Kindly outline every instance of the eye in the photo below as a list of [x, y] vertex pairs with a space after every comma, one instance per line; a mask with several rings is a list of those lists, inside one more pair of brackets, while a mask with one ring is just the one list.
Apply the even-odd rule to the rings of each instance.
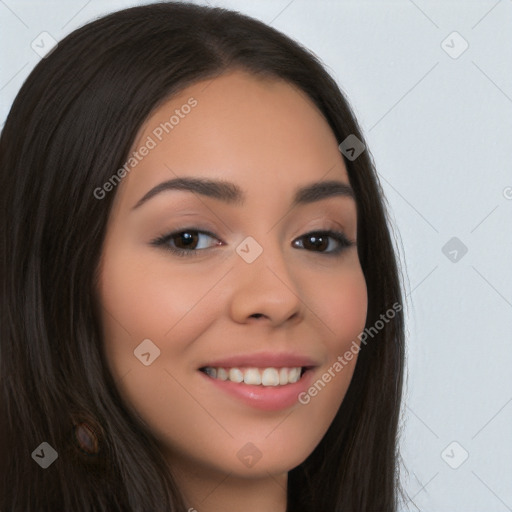
[[[182, 228], [169, 234], [165, 234], [152, 241], [150, 245], [160, 246], [179, 256], [197, 256], [201, 252], [225, 244], [218, 239], [214, 233], [196, 228], [191, 227], [189, 228]], [[333, 256], [338, 255], [345, 249], [355, 245], [355, 242], [349, 240], [343, 232], [330, 230], [307, 233], [294, 241], [292, 246], [296, 247], [328, 256]], [[209, 238], [217, 240], [217, 243], [213, 243], [208, 246], [207, 239]]]
[[[199, 252], [211, 247], [197, 247], [201, 245], [200, 240], [204, 240], [206, 238], [211, 238], [219, 240], [214, 234], [208, 231], [201, 230], [194, 228], [184, 228], [179, 231], [175, 231], [169, 234], [163, 235], [152, 242], [152, 245], [161, 246], [179, 256], [197, 256]], [[221, 243], [212, 244], [212, 246], [222, 245], [222, 242], [218, 241]]]
[[[307, 233], [292, 243], [294, 246], [331, 256], [340, 254], [345, 249], [355, 245], [355, 242], [350, 241], [343, 232], [329, 230], [325, 231], [319, 231]], [[330, 240], [334, 240], [334, 243], [330, 243]], [[306, 242], [302, 242], [301, 240], [306, 240]], [[331, 248], [334, 244], [334, 249]]]

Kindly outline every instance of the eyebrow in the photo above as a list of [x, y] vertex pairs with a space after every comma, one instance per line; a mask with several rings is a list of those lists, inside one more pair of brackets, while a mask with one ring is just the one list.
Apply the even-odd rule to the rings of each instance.
[[[239, 186], [231, 182], [222, 180], [215, 180], [198, 177], [183, 177], [162, 182], [151, 189], [131, 208], [133, 210], [139, 207], [153, 197], [165, 191], [176, 190], [183, 190], [193, 192], [222, 201], [228, 204], [236, 206], [242, 206], [245, 201], [245, 194]], [[308, 204], [332, 197], [347, 197], [355, 200], [355, 196], [352, 188], [347, 184], [340, 181], [332, 180], [312, 183], [296, 189], [292, 203], [292, 207], [299, 205], [304, 205]]]

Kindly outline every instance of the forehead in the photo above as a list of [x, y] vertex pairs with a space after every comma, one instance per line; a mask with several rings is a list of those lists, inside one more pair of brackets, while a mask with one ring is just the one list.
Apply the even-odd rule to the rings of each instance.
[[[335, 137], [326, 120], [308, 96], [298, 88], [282, 80], [257, 77], [243, 71], [233, 71], [215, 78], [197, 82], [161, 104], [149, 117], [140, 129], [130, 153], [132, 166], [118, 191], [126, 202], [133, 205], [142, 194], [159, 183], [176, 177], [195, 176], [232, 181], [246, 191], [248, 197], [269, 198], [269, 190], [290, 191], [299, 185], [322, 180], [339, 180], [348, 184], [347, 172]], [[133, 158], [134, 151], [138, 153], [138, 158]]]

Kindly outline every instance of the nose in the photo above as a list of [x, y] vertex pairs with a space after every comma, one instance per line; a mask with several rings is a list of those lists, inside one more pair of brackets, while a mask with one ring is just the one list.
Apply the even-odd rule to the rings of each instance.
[[292, 274], [281, 249], [275, 244], [272, 248], [267, 246], [263, 247], [263, 252], [253, 261], [249, 263], [242, 258], [237, 259], [234, 270], [230, 273], [234, 283], [230, 306], [232, 319], [239, 323], [246, 323], [250, 318], [265, 319], [275, 327], [287, 321], [298, 321], [302, 315], [303, 302], [300, 297], [300, 290], [296, 277]]

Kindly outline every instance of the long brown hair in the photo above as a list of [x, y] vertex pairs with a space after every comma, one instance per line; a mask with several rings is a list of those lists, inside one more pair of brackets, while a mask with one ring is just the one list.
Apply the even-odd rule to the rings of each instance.
[[[314, 55], [283, 34], [254, 19], [230, 10], [172, 2], [133, 7], [100, 18], [71, 33], [33, 70], [14, 101], [0, 139], [0, 376], [0, 512], [24, 512], [52, 510], [166, 512], [187, 510], [148, 426], [128, 411], [108, 370], [103, 352], [96, 293], [97, 269], [114, 192], [98, 201], [93, 191], [104, 184], [124, 163], [140, 126], [160, 103], [195, 82], [235, 69], [285, 80], [305, 92], [322, 112], [340, 144], [351, 133], [364, 142], [358, 123], [340, 89]], [[397, 439], [404, 367], [404, 321], [402, 309], [361, 349], [349, 390], [330, 428], [308, 459], [289, 472], [288, 507], [289, 512], [395, 512], [400, 492]], [[368, 289], [368, 328], [395, 304], [402, 304], [401, 283], [383, 195], [368, 149], [355, 159], [344, 158], [350, 182], [355, 193], [358, 218], [358, 252]], [[45, 441], [59, 453], [57, 461], [43, 470], [30, 455]]]

